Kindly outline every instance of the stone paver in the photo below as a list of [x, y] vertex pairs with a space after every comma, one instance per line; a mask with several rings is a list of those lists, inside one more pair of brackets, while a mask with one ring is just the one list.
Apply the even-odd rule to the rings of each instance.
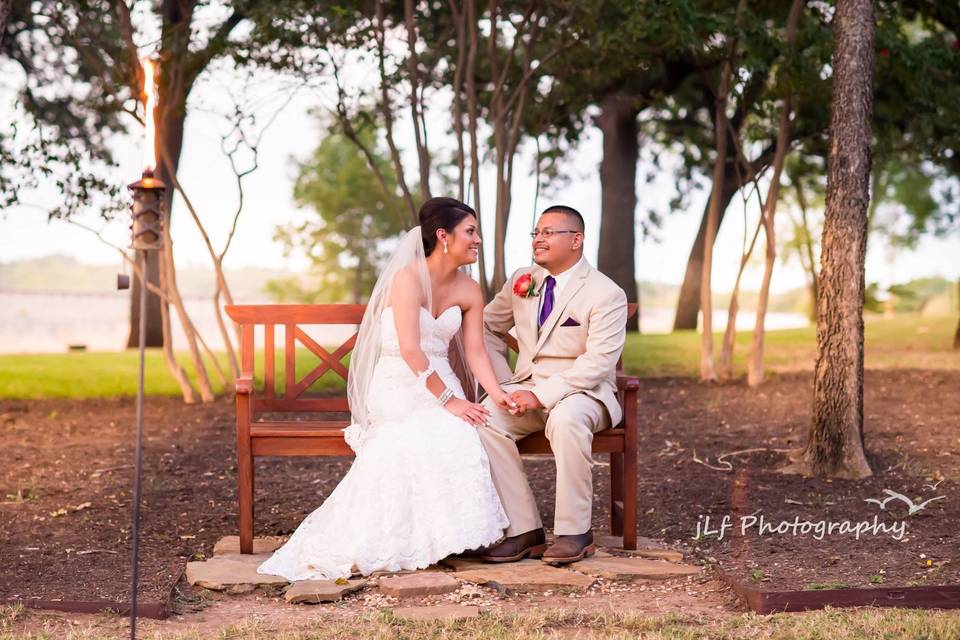
[[416, 607], [397, 608], [393, 610], [393, 615], [398, 618], [409, 620], [453, 620], [478, 617], [480, 611], [479, 607], [475, 606], [445, 605], [438, 606]]
[[478, 569], [484, 569], [510, 566], [514, 567], [533, 566], [543, 566], [544, 563], [538, 559], [525, 559], [517, 562], [500, 564], [483, 562], [477, 559], [456, 557], [450, 557], [441, 561], [442, 564], [452, 569], [456, 572]]
[[683, 554], [677, 551], [670, 549], [639, 549], [631, 553], [643, 558], [658, 560], [664, 560], [675, 563], [681, 563], [683, 560]]
[[585, 591], [593, 584], [594, 579], [584, 574], [566, 569], [553, 567], [537, 560], [529, 563], [514, 563], [498, 565], [487, 565], [455, 572], [458, 579], [492, 587], [506, 593], [540, 592], [557, 589], [562, 590]]
[[[594, 540], [597, 546], [613, 549], [619, 552], [623, 552], [633, 554], [639, 551], [627, 551], [623, 549], [623, 536], [599, 535], [595, 535]], [[650, 538], [642, 536], [638, 536], [637, 541], [638, 550], [657, 549], [663, 549], [668, 548], [666, 544], [660, 541]]]
[[425, 572], [443, 572], [447, 571], [447, 568], [439, 564], [435, 564], [421, 569], [389, 571], [374, 571], [368, 576], [372, 579], [378, 579], [383, 577], [387, 577], [404, 575], [408, 575]]
[[636, 557], [609, 557], [607, 558], [588, 558], [582, 561], [569, 565], [573, 569], [585, 574], [617, 580], [648, 579], [667, 579], [680, 576], [693, 575], [699, 573], [701, 568], [697, 566]]
[[285, 598], [288, 603], [295, 604], [317, 604], [325, 602], [335, 602], [340, 600], [346, 595], [362, 589], [368, 583], [364, 580], [343, 580], [339, 581], [329, 580], [308, 580], [293, 582], [285, 594]]
[[205, 561], [187, 562], [186, 575], [189, 584], [213, 590], [227, 590], [234, 593], [242, 593], [251, 591], [259, 586], [274, 586], [286, 584], [287, 579], [277, 576], [263, 575], [256, 572], [257, 567], [271, 555], [266, 553], [252, 555], [230, 554], [215, 556]]
[[[253, 553], [258, 554], [271, 553], [281, 546], [285, 542], [285, 538], [280, 536], [267, 536], [263, 537], [255, 537], [253, 541]], [[214, 546], [213, 552], [214, 556], [230, 554], [240, 554], [239, 540], [239, 536], [223, 536]]]
[[458, 581], [449, 574], [432, 571], [405, 575], [383, 577], [378, 580], [378, 586], [383, 594], [402, 598], [444, 594], [456, 591], [459, 585]]

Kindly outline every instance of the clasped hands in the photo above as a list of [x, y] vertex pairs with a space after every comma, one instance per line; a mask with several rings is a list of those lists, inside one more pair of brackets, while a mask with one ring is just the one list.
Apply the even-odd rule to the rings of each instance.
[[[505, 393], [501, 388], [490, 394], [491, 399], [497, 406], [515, 416], [523, 416], [527, 411], [545, 408], [534, 393], [526, 390], [520, 390], [509, 393]], [[451, 412], [475, 426], [480, 426], [488, 422], [491, 413], [483, 405], [454, 397], [444, 406]]]
[[535, 394], [527, 390], [519, 390], [508, 394], [502, 391], [499, 397], [493, 398], [494, 402], [500, 407], [506, 410], [513, 415], [520, 416], [531, 410], [543, 409], [544, 407]]

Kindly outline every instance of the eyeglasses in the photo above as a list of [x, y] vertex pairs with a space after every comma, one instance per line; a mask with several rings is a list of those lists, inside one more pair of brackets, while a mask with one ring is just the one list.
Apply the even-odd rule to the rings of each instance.
[[530, 237], [535, 240], [538, 236], [542, 236], [544, 239], [548, 240], [555, 235], [560, 234], [571, 233], [575, 234], [581, 232], [574, 230], [555, 230], [548, 228], [541, 230], [536, 230], [530, 233]]

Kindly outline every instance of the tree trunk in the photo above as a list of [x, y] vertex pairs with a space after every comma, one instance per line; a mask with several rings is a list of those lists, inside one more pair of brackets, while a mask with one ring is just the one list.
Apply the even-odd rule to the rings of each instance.
[[875, 11], [872, 0], [838, 0], [834, 19], [834, 39], [832, 105], [825, 218], [823, 231], [817, 330], [817, 354], [814, 385], [813, 419], [802, 462], [813, 474], [847, 478], [863, 478], [872, 474], [864, 453], [863, 413], [863, 302], [865, 279], [864, 266], [866, 246], [871, 160], [871, 125], [873, 106], [872, 80], [874, 55]]
[[[603, 135], [603, 154], [600, 165], [601, 195], [601, 223], [599, 243], [598, 268], [615, 282], [626, 292], [628, 300], [634, 302], [638, 300], [635, 260], [635, 210], [637, 205], [636, 184], [636, 169], [639, 157], [639, 148], [637, 118], [639, 111], [636, 100], [622, 92], [608, 94], [603, 100], [601, 115], [596, 119]], [[635, 331], [639, 329], [639, 314], [628, 322], [628, 330]]]
[[[713, 196], [711, 195], [704, 208], [698, 232], [690, 253], [683, 282], [681, 286], [673, 330], [695, 330], [700, 309], [700, 299], [701, 279], [707, 222]], [[723, 182], [716, 225], [712, 235], [715, 238], [727, 208], [739, 186], [733, 162], [727, 162], [724, 168]]]
[[[767, 310], [771, 280], [776, 257], [776, 248], [774, 218], [779, 197], [780, 180], [787, 151], [790, 143], [790, 124], [794, 103], [792, 94], [788, 94], [783, 101], [778, 130], [777, 143], [773, 166], [773, 173], [765, 202], [765, 209], [762, 213], [766, 245], [764, 274], [758, 298], [755, 323], [747, 366], [748, 370], [747, 378], [749, 387], [755, 387], [763, 381], [764, 375], [763, 355], [765, 334], [765, 317]], [[805, 0], [793, 0], [788, 18], [785, 37], [788, 50], [792, 55], [799, 18]]]
[[[163, 347], [163, 330], [161, 318], [161, 309], [164, 305], [157, 294], [147, 291], [146, 347]], [[132, 279], [130, 306], [130, 327], [127, 348], [139, 348], [140, 305], [139, 302], [141, 285], [139, 279]], [[159, 251], [151, 251], [147, 253], [146, 268], [147, 281], [160, 288], [160, 279], [159, 270], [160, 260]]]
[[[182, 148], [184, 119], [186, 114], [186, 100], [190, 87], [186, 83], [186, 64], [189, 53], [190, 26], [193, 8], [188, 2], [184, 6], [173, 0], [165, 0], [160, 10], [165, 36], [161, 43], [160, 57], [162, 61], [158, 82], [157, 137], [159, 158], [167, 158], [175, 171], [178, 166]], [[154, 293], [148, 291], [147, 308], [147, 346], [155, 347], [163, 345], [163, 332], [160, 309], [162, 302]], [[131, 319], [128, 348], [133, 348], [139, 344], [139, 282], [135, 281], [131, 289]], [[173, 182], [165, 170], [164, 163], [159, 161], [154, 174], [167, 185], [164, 202], [167, 226], [170, 221], [174, 191]], [[158, 252], [150, 252], [147, 264], [146, 280], [152, 284], [159, 286], [160, 280], [161, 258]]]
[[819, 278], [816, 267], [812, 234], [809, 226], [807, 214], [806, 200], [803, 191], [802, 184], [798, 181], [795, 186], [797, 201], [801, 214], [801, 222], [804, 235], [804, 246], [801, 252], [801, 257], [804, 250], [807, 257], [806, 263], [810, 278], [810, 282], [808, 288], [811, 306], [809, 315], [812, 322], [816, 322], [817, 305], [817, 301], [819, 297]]
[[6, 22], [8, 18], [11, 11], [12, 5], [12, 0], [0, 0], [0, 34], [4, 33]]

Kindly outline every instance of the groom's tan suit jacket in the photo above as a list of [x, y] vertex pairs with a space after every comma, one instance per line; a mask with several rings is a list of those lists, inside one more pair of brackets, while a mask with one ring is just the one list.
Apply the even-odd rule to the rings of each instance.
[[[532, 391], [548, 411], [569, 394], [583, 393], [601, 402], [607, 410], [612, 426], [620, 423], [622, 413], [616, 394], [616, 365], [623, 351], [626, 336], [627, 300], [623, 289], [584, 260], [580, 261], [554, 301], [553, 310], [542, 327], [538, 327], [540, 296], [521, 297], [513, 293], [513, 286], [517, 278], [527, 273], [531, 274], [537, 290], [541, 290], [548, 271], [536, 265], [518, 270], [484, 310], [485, 341], [500, 384], [522, 383]], [[511, 371], [507, 360], [506, 333], [515, 326], [519, 350], [515, 370]]]

